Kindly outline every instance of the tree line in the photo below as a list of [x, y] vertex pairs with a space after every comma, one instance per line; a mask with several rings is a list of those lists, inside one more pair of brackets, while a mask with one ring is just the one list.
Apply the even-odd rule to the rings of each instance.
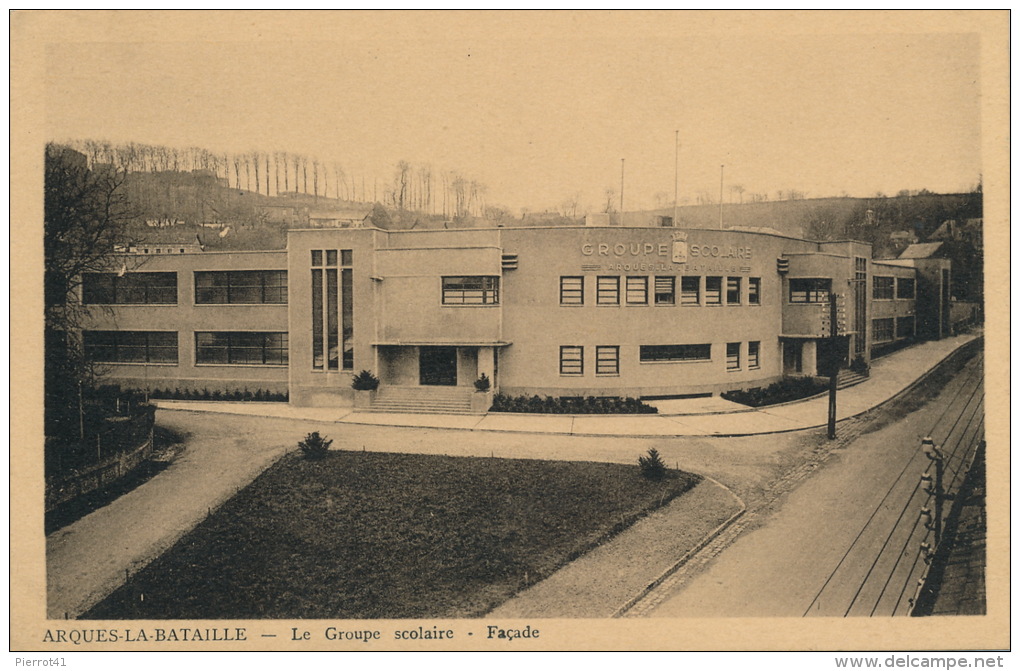
[[221, 180], [228, 187], [267, 196], [294, 194], [361, 202], [379, 202], [397, 209], [447, 217], [480, 216], [485, 212], [487, 190], [484, 184], [453, 170], [439, 170], [427, 163], [415, 165], [403, 160], [398, 162], [391, 177], [381, 180], [353, 173], [340, 162], [294, 152], [280, 151], [215, 152], [195, 146], [185, 148], [132, 142], [119, 144], [90, 139], [68, 141], [63, 144], [85, 155], [90, 168], [107, 165], [125, 173], [206, 172]]

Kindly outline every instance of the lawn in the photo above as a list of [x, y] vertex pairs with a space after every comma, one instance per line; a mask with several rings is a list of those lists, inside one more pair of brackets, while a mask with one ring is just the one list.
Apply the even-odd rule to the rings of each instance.
[[478, 617], [696, 484], [699, 476], [673, 470], [660, 482], [643, 479], [637, 466], [612, 464], [333, 451], [323, 461], [308, 461], [295, 452], [285, 457], [179, 541], [175, 546], [85, 615], [86, 619], [341, 618]]

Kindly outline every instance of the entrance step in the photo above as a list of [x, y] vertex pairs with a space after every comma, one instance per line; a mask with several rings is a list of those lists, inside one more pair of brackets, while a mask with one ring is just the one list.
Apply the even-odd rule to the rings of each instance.
[[471, 389], [456, 387], [402, 386], [381, 386], [370, 410], [382, 412], [403, 413], [471, 414]]
[[849, 369], [841, 369], [838, 374], [837, 379], [837, 389], [842, 389], [856, 385], [867, 380], [868, 376], [856, 372]]

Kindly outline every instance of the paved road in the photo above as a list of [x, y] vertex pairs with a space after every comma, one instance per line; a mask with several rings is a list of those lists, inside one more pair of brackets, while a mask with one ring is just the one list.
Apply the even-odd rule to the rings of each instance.
[[906, 614], [925, 563], [920, 555], [920, 542], [931, 539], [918, 514], [923, 505], [930, 505], [918, 479], [930, 463], [919, 449], [921, 436], [932, 435], [949, 455], [947, 482], [954, 488], [960, 486], [965, 450], [978, 442], [984, 431], [983, 415], [982, 356], [977, 356], [946, 384], [933, 401], [892, 424], [857, 439], [834, 455], [824, 467], [777, 504], [775, 514], [761, 511], [762, 527], [744, 534], [700, 574], [678, 584], [668, 585], [634, 613], [662, 617], [786, 616], [882, 616]]

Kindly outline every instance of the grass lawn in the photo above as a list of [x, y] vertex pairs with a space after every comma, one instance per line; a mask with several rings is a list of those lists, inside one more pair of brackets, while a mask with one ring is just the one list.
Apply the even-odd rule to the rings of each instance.
[[184, 537], [175, 546], [85, 615], [85, 619], [312, 618], [406, 618], [479, 616], [693, 486], [700, 477], [671, 469], [666, 479], [655, 483], [642, 477], [637, 466], [609, 464], [334, 451], [321, 461], [311, 461], [290, 453]]

